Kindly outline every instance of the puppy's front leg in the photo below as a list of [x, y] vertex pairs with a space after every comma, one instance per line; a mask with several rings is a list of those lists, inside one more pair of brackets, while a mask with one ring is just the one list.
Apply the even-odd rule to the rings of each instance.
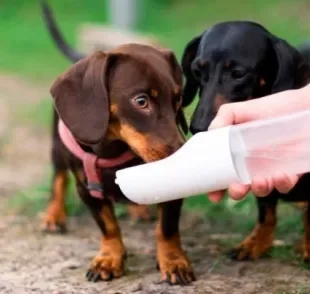
[[84, 186], [78, 185], [78, 190], [81, 197], [90, 210], [96, 222], [101, 230], [102, 234], [100, 245], [100, 249], [97, 255], [93, 258], [86, 276], [89, 281], [96, 282], [100, 280], [108, 281], [114, 278], [122, 277], [124, 266], [124, 260], [126, 256], [126, 251], [123, 243], [120, 229], [115, 216], [112, 203], [107, 199], [102, 200], [94, 198], [87, 191]]
[[50, 200], [43, 220], [41, 224], [41, 229], [46, 232], [57, 232], [57, 229], [59, 229], [60, 233], [64, 233], [67, 231], [66, 226], [66, 219], [65, 204], [66, 190], [68, 182], [68, 171], [64, 169], [60, 170], [55, 169], [53, 178], [52, 187], [52, 192]]
[[182, 200], [176, 200], [170, 202], [159, 204], [158, 209], [159, 215], [156, 229], [157, 249], [157, 258], [159, 267], [163, 280], [171, 284], [176, 284], [185, 285], [195, 280], [195, 276], [190, 262], [182, 248], [179, 231], [179, 222], [182, 204]]
[[230, 257], [234, 260], [242, 261], [243, 260], [255, 260], [257, 259], [270, 248], [272, 247], [274, 238], [274, 233], [276, 225], [276, 210], [278, 199], [278, 192], [275, 190], [269, 195], [265, 197], [256, 197], [257, 202], [258, 206], [258, 221], [255, 227], [251, 233], [243, 240], [239, 246], [233, 249], [229, 253]]

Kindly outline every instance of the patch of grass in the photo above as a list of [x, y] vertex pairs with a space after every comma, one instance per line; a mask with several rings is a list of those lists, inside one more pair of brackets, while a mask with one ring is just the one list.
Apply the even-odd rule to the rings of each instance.
[[[255, 225], [258, 211], [255, 197], [251, 194], [239, 201], [235, 201], [226, 196], [220, 203], [213, 203], [204, 195], [200, 195], [185, 199], [184, 204], [184, 208], [187, 210], [194, 211], [205, 216], [206, 220], [216, 227], [216, 231], [245, 233], [250, 231]], [[294, 203], [287, 203], [280, 200], [277, 207], [277, 215], [278, 217], [276, 229], [276, 238], [290, 237], [289, 241], [293, 241], [299, 238], [304, 233], [303, 218], [303, 211], [297, 207]]]
[[296, 294], [309, 294], [310, 292], [310, 286], [309, 284], [307, 285], [303, 285], [298, 287], [298, 289], [293, 293]]
[[[27, 190], [24, 190], [9, 198], [8, 203], [8, 209], [27, 215], [31, 216], [35, 216], [38, 212], [42, 212], [46, 209], [51, 193], [51, 175], [46, 180], [39, 184], [32, 187]], [[85, 207], [80, 200], [76, 193], [73, 179], [72, 176], [69, 182], [66, 203], [67, 212], [69, 216], [75, 216], [80, 214], [86, 211]]]
[[269, 250], [268, 255], [269, 256], [272, 258], [280, 260], [284, 262], [295, 263], [300, 264], [301, 266], [301, 261], [300, 259], [294, 250], [294, 248], [290, 245], [286, 245], [282, 246], [276, 246]]
[[[148, 1], [141, 1], [141, 20], [138, 26], [137, 31], [153, 34], [164, 44], [176, 51], [179, 58], [187, 42], [194, 36], [200, 33], [214, 23], [227, 20], [242, 19], [259, 21], [276, 34], [285, 38], [294, 45], [308, 38], [310, 30], [305, 21], [302, 23], [295, 7], [305, 5], [306, 0], [301, 0], [296, 3], [286, 0], [240, 0], [237, 5], [234, 1], [218, 0], [207, 1], [203, 0], [190, 1], [182, 0], [169, 3], [162, 1], [152, 0]], [[53, 78], [71, 64], [59, 53], [47, 32], [41, 17], [39, 1], [35, 0], [24, 1], [20, 0], [14, 1], [2, 1], [0, 8], [0, 25], [1, 29], [0, 40], [1, 45], [0, 64], [1, 70], [22, 74], [37, 80]], [[80, 24], [85, 22], [103, 24], [109, 24], [107, 1], [99, 0], [92, 0], [91, 5], [85, 0], [74, 1], [70, 0], [49, 0], [59, 25], [65, 36], [71, 44], [76, 45], [77, 31]]]
[[214, 203], [209, 200], [204, 194], [199, 196], [186, 198], [184, 206], [185, 210], [194, 211], [205, 217], [206, 221], [210, 223], [215, 232], [220, 233], [245, 233], [250, 231], [253, 227], [255, 223], [257, 214], [256, 209], [256, 201], [253, 195], [250, 195], [244, 199], [240, 201], [235, 201], [230, 198], [226, 196], [220, 203]]
[[[30, 216], [35, 216], [41, 212], [45, 212], [51, 195], [51, 175], [45, 180], [41, 183], [36, 185], [26, 190], [21, 191], [10, 197], [7, 204], [8, 210], [14, 213], [18, 213]], [[70, 176], [66, 199], [66, 210], [68, 216], [78, 216], [89, 212], [86, 206], [82, 202], [76, 191], [75, 186], [75, 181], [73, 177], [74, 176]], [[115, 207], [115, 213], [117, 217], [122, 218], [126, 216], [127, 214], [125, 206], [118, 203]]]
[[299, 285], [294, 288], [296, 289], [281, 289], [277, 290], [274, 294], [309, 294], [310, 292], [310, 285]]
[[22, 109], [18, 109], [18, 120], [35, 126], [39, 126], [48, 130], [50, 130], [51, 122], [52, 124], [53, 106], [53, 100], [49, 97], [45, 97], [41, 99], [35, 104], [32, 104], [28, 107]]
[[[0, 40], [1, 45], [0, 64], [1, 69], [28, 76], [36, 80], [54, 77], [55, 74], [59, 74], [66, 67], [70, 64], [57, 50], [51, 40], [41, 19], [41, 14], [39, 5], [40, 1], [34, 0], [26, 1], [16, 0], [14, 1], [5, 1], [1, 3], [0, 18], [0, 25], [1, 29]], [[106, 19], [105, 14], [104, 2], [94, 0], [90, 6], [88, 1], [79, 1], [66, 0], [62, 1], [50, 1], [61, 28], [69, 42], [75, 44], [75, 31], [79, 23], [86, 21], [95, 22], [99, 22]]]
[[[232, 235], [218, 241], [226, 252], [236, 246], [250, 233], [256, 224], [257, 216], [257, 210], [255, 198], [251, 195], [240, 202], [233, 201], [227, 198], [222, 202], [218, 204], [209, 203], [209, 200], [203, 200], [203, 205], [186, 206], [186, 208], [203, 214], [206, 220], [210, 225], [209, 233], [213, 233], [227, 235]], [[301, 255], [296, 252], [296, 243], [302, 240], [304, 231], [302, 218], [303, 212], [291, 204], [280, 202], [278, 206], [277, 213], [278, 218], [277, 225], [275, 232], [275, 239], [283, 241], [284, 245], [276, 245], [265, 253], [264, 256], [307, 269], [310, 268], [303, 263]]]

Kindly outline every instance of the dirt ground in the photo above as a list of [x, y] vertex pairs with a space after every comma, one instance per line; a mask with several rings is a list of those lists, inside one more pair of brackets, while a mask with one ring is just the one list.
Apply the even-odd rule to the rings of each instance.
[[17, 106], [21, 109], [30, 105], [34, 107], [39, 100], [47, 96], [47, 87], [40, 87], [15, 77], [0, 75], [0, 162], [0, 235], [0, 293], [37, 293], [52, 294], [139, 293], [143, 294], [198, 293], [260, 294], [271, 293], [310, 293], [310, 272], [296, 265], [269, 259], [265, 259], [255, 262], [232, 262], [222, 254], [224, 249], [220, 241], [232, 237], [220, 235], [210, 234], [211, 226], [199, 217], [188, 213], [183, 214], [181, 226], [184, 247], [192, 260], [198, 280], [190, 286], [184, 287], [166, 285], [159, 282], [160, 276], [156, 269], [153, 232], [155, 224], [131, 224], [125, 221], [121, 222], [125, 243], [129, 253], [126, 276], [108, 283], [102, 282], [94, 284], [87, 282], [85, 278], [88, 263], [98, 250], [99, 230], [89, 216], [70, 218], [68, 225], [69, 231], [67, 235], [46, 235], [40, 232], [37, 218], [8, 213], [5, 204], [10, 196], [39, 182], [47, 173], [50, 141], [48, 132], [21, 123], [15, 116]]

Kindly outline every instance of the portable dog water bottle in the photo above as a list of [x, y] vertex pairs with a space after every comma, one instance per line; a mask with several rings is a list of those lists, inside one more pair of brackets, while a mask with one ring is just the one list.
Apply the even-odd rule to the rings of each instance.
[[116, 182], [126, 197], [132, 201], [141, 204], [153, 204], [224, 189], [232, 182], [250, 183], [255, 176], [267, 177], [277, 172], [281, 172], [289, 174], [298, 174], [310, 171], [310, 111], [304, 111], [292, 115], [245, 123], [199, 133], [193, 136], [176, 152], [167, 158], [158, 161], [120, 170], [116, 174]]

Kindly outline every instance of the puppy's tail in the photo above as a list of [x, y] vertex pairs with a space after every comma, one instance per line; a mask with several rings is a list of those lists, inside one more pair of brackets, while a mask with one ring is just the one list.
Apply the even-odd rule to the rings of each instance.
[[43, 16], [43, 19], [52, 37], [58, 48], [68, 59], [74, 63], [85, 57], [86, 56], [76, 51], [68, 45], [68, 44], [64, 39], [57, 25], [54, 16], [53, 18], [53, 13], [46, 0], [41, 0], [41, 8]]
[[310, 64], [310, 41], [307, 41], [303, 43], [298, 46], [297, 45], [297, 49], [308, 61]]

